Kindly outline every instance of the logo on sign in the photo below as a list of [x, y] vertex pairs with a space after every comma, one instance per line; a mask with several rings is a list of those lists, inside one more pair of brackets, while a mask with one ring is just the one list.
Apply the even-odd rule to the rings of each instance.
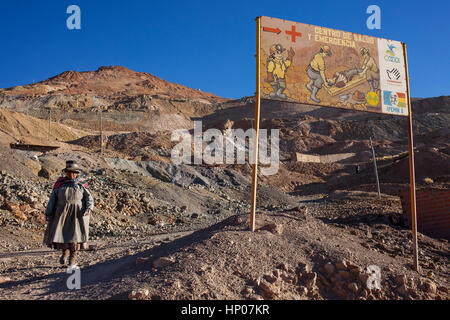
[[392, 44], [388, 44], [388, 49], [386, 50], [386, 54], [384, 57], [385, 61], [396, 63], [400, 63], [400, 60], [396, 55], [395, 51], [396, 47]]
[[406, 95], [407, 94], [403, 93], [388, 91], [383, 91], [384, 105], [394, 107], [406, 108]]
[[366, 99], [369, 105], [374, 106], [378, 105], [379, 101], [379, 97], [378, 96], [375, 92], [371, 91], [367, 93]]
[[397, 80], [399, 79], [401, 75], [399, 70], [397, 68], [393, 68], [390, 70], [386, 70], [388, 78], [391, 80]]

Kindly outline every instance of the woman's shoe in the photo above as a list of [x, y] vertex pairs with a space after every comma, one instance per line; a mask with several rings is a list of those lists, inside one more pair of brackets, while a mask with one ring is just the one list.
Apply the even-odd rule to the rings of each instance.
[[68, 249], [64, 249], [66, 250], [63, 250], [63, 252], [62, 256], [61, 256], [59, 261], [61, 265], [66, 265], [68, 262], [68, 260], [70, 252]]
[[77, 255], [78, 252], [76, 251], [72, 251], [70, 252], [69, 263], [69, 267], [76, 267], [77, 265], [76, 261]]

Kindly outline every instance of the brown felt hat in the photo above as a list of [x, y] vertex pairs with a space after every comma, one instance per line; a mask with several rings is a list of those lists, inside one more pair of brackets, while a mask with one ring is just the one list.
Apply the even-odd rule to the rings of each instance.
[[70, 172], [81, 173], [80, 168], [76, 163], [67, 161], [69, 162], [67, 163], [66, 164], [66, 169], [65, 167], [63, 171], [66, 172]]

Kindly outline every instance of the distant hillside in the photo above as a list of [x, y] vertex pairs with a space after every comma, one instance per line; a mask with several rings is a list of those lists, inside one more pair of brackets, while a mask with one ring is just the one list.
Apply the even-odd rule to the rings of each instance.
[[67, 71], [60, 74], [47, 80], [24, 86], [19, 86], [0, 90], [0, 95], [23, 95], [28, 96], [61, 94], [68, 95], [96, 95], [102, 97], [148, 95], [165, 95], [172, 98], [193, 99], [203, 99], [209, 102], [216, 102], [224, 99], [212, 94], [189, 88], [185, 86], [168, 82], [151, 74], [142, 72], [138, 72], [119, 66], [104, 66], [95, 71], [78, 72], [74, 71]]

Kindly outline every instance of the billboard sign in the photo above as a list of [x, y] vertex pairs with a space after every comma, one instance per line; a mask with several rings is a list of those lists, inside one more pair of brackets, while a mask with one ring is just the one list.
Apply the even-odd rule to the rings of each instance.
[[406, 70], [403, 46], [401, 42], [306, 24], [261, 16], [260, 38], [261, 46], [260, 56], [261, 98], [316, 105], [404, 116], [408, 115], [406, 79]]

